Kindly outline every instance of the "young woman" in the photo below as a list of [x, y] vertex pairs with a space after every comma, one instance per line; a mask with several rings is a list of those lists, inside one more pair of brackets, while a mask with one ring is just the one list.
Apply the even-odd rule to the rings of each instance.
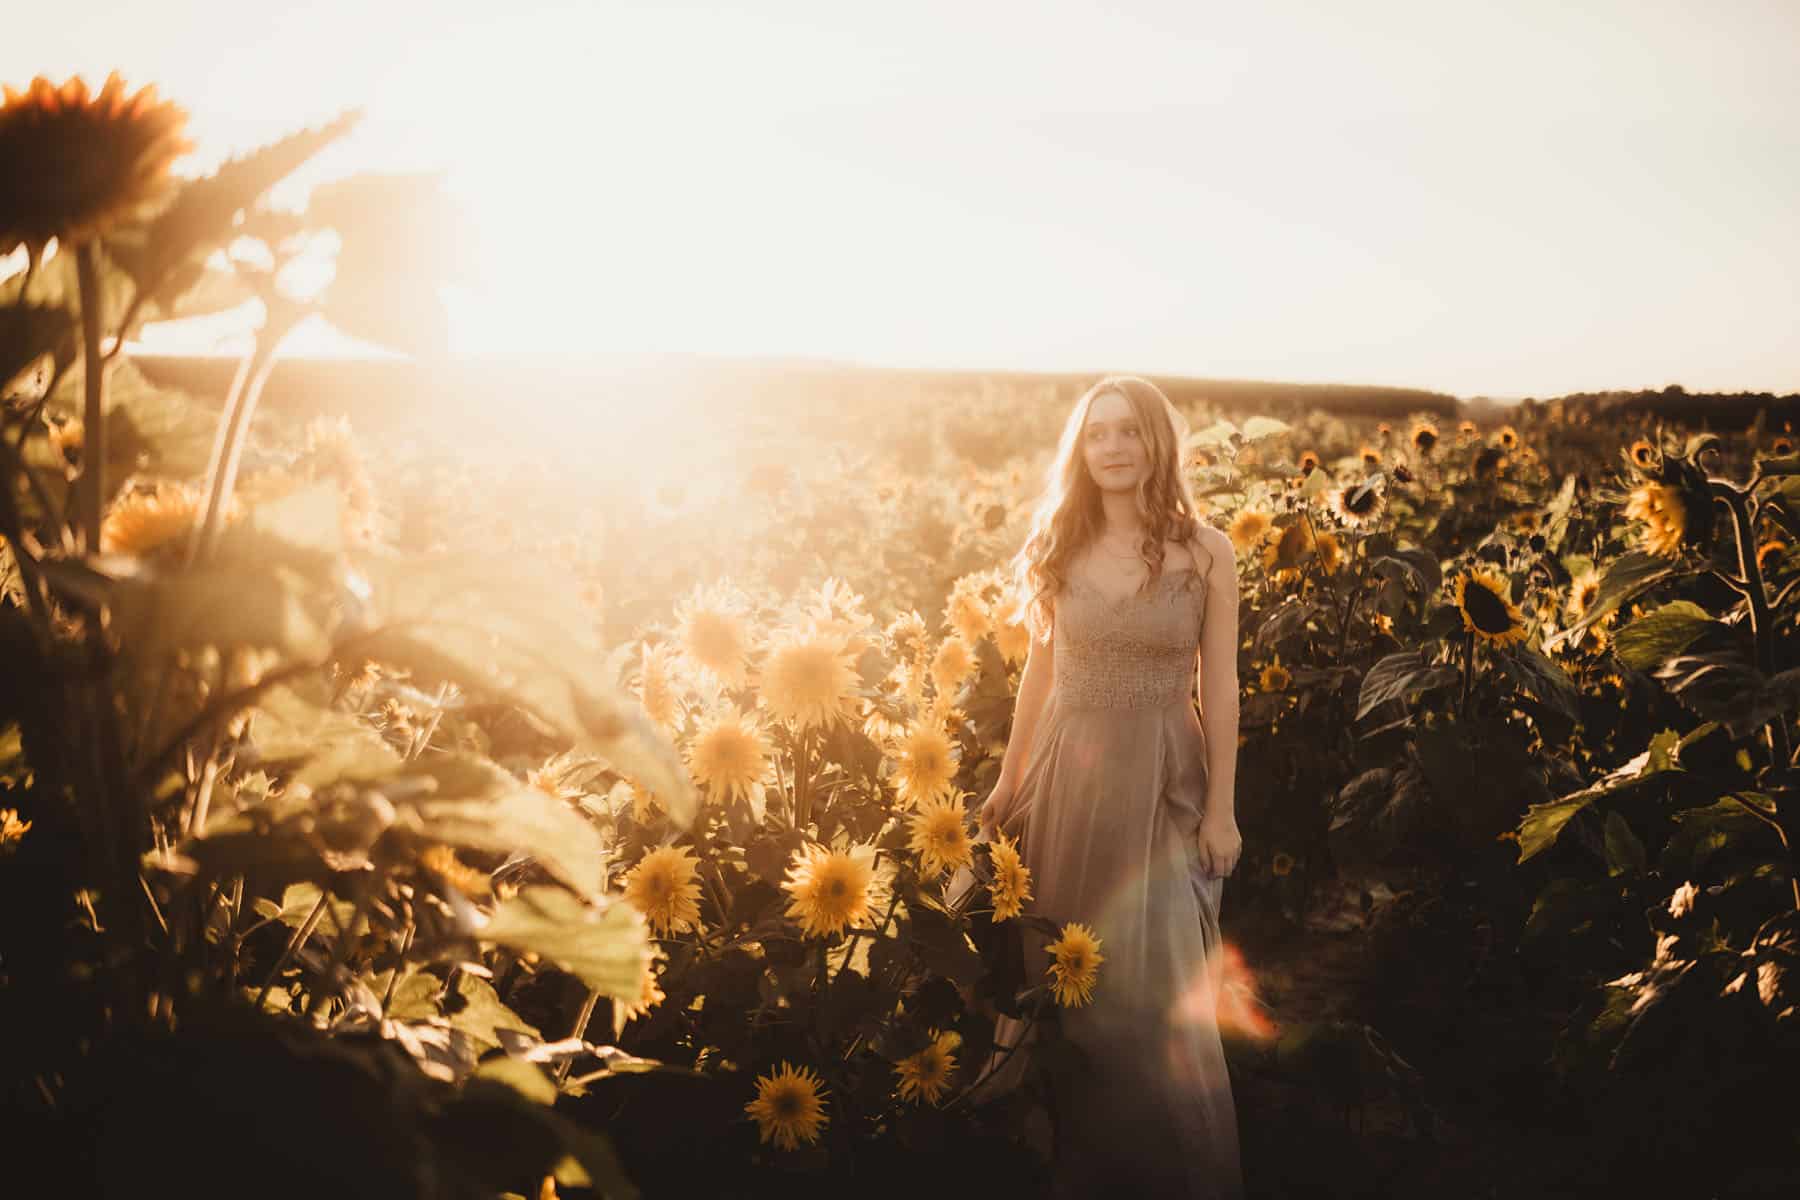
[[[1032, 637], [999, 781], [978, 814], [983, 834], [1014, 836], [1033, 879], [1033, 910], [1056, 921], [1085, 923], [1099, 939], [1102, 960], [1090, 1004], [1059, 1009], [1061, 1034], [1081, 1052], [1079, 1070], [1049, 1070], [1057, 1186], [1071, 1195], [1241, 1196], [1237, 1117], [1216, 1019], [1222, 886], [1242, 852], [1233, 797], [1238, 726], [1237, 581], [1232, 543], [1200, 519], [1179, 463], [1185, 422], [1154, 383], [1132, 376], [1111, 376], [1089, 387], [1070, 412], [1029, 538], [1015, 560], [1018, 593]], [[1039, 1031], [1001, 1017], [984, 1101], [1021, 1083]], [[1049, 961], [1039, 939], [1027, 934], [1027, 978], [1042, 979]]]

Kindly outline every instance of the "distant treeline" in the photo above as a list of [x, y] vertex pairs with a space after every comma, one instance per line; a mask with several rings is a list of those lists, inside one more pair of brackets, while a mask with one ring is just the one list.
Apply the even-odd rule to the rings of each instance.
[[[294, 414], [349, 414], [363, 427], [417, 420], [425, 414], [528, 419], [533, 399], [553, 394], [577, 403], [631, 396], [647, 402], [696, 405], [702, 411], [811, 411], [891, 403], [893, 396], [1016, 388], [1068, 401], [1104, 373], [1046, 373], [889, 368], [802, 360], [780, 361], [669, 355], [613, 359], [476, 359], [427, 364], [398, 360], [293, 359], [279, 362], [264, 393], [263, 404]], [[1514, 403], [1411, 388], [1152, 376], [1178, 406], [1208, 402], [1222, 409], [1291, 418], [1315, 409], [1373, 419], [1395, 419], [1423, 411], [1446, 419], [1500, 417], [1516, 409]], [[1800, 395], [1689, 393], [1677, 385], [1658, 391], [1588, 392], [1525, 400], [1527, 407], [1560, 402], [1570, 412], [1588, 408], [1597, 418], [1630, 419], [1644, 415], [1711, 428], [1746, 428], [1760, 409], [1774, 428], [1796, 416]], [[237, 364], [226, 358], [140, 356], [134, 360], [151, 380], [206, 398], [222, 398]]]

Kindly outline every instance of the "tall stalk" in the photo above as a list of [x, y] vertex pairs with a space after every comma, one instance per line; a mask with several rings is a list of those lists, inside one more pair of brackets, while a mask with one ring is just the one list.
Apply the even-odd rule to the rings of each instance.
[[86, 553], [99, 553], [107, 441], [103, 408], [105, 363], [100, 350], [104, 299], [101, 289], [94, 242], [90, 239], [75, 247], [80, 308], [84, 367], [84, 421], [82, 463], [77, 485], [77, 513]]

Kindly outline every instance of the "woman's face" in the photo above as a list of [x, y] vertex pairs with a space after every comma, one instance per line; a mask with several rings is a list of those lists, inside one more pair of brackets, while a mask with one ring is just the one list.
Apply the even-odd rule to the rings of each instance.
[[1122, 394], [1110, 391], [1095, 397], [1090, 405], [1082, 433], [1082, 450], [1090, 476], [1102, 491], [1133, 491], [1149, 470], [1149, 454], [1144, 434], [1128, 401]]

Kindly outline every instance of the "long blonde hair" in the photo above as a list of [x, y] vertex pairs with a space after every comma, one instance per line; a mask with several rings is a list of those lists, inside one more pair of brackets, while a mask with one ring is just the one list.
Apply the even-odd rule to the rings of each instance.
[[1200, 519], [1191, 488], [1181, 468], [1181, 450], [1189, 425], [1156, 384], [1134, 375], [1108, 375], [1089, 387], [1076, 401], [1064, 425], [1028, 537], [1012, 561], [1016, 602], [1035, 641], [1047, 642], [1051, 634], [1052, 601], [1068, 581], [1071, 560], [1099, 536], [1104, 523], [1101, 491], [1091, 477], [1081, 450], [1083, 432], [1093, 401], [1111, 391], [1124, 396], [1146, 441], [1149, 468], [1136, 493], [1137, 509], [1146, 529], [1140, 552], [1148, 568], [1146, 588], [1161, 576], [1165, 541], [1173, 540], [1199, 550]]

